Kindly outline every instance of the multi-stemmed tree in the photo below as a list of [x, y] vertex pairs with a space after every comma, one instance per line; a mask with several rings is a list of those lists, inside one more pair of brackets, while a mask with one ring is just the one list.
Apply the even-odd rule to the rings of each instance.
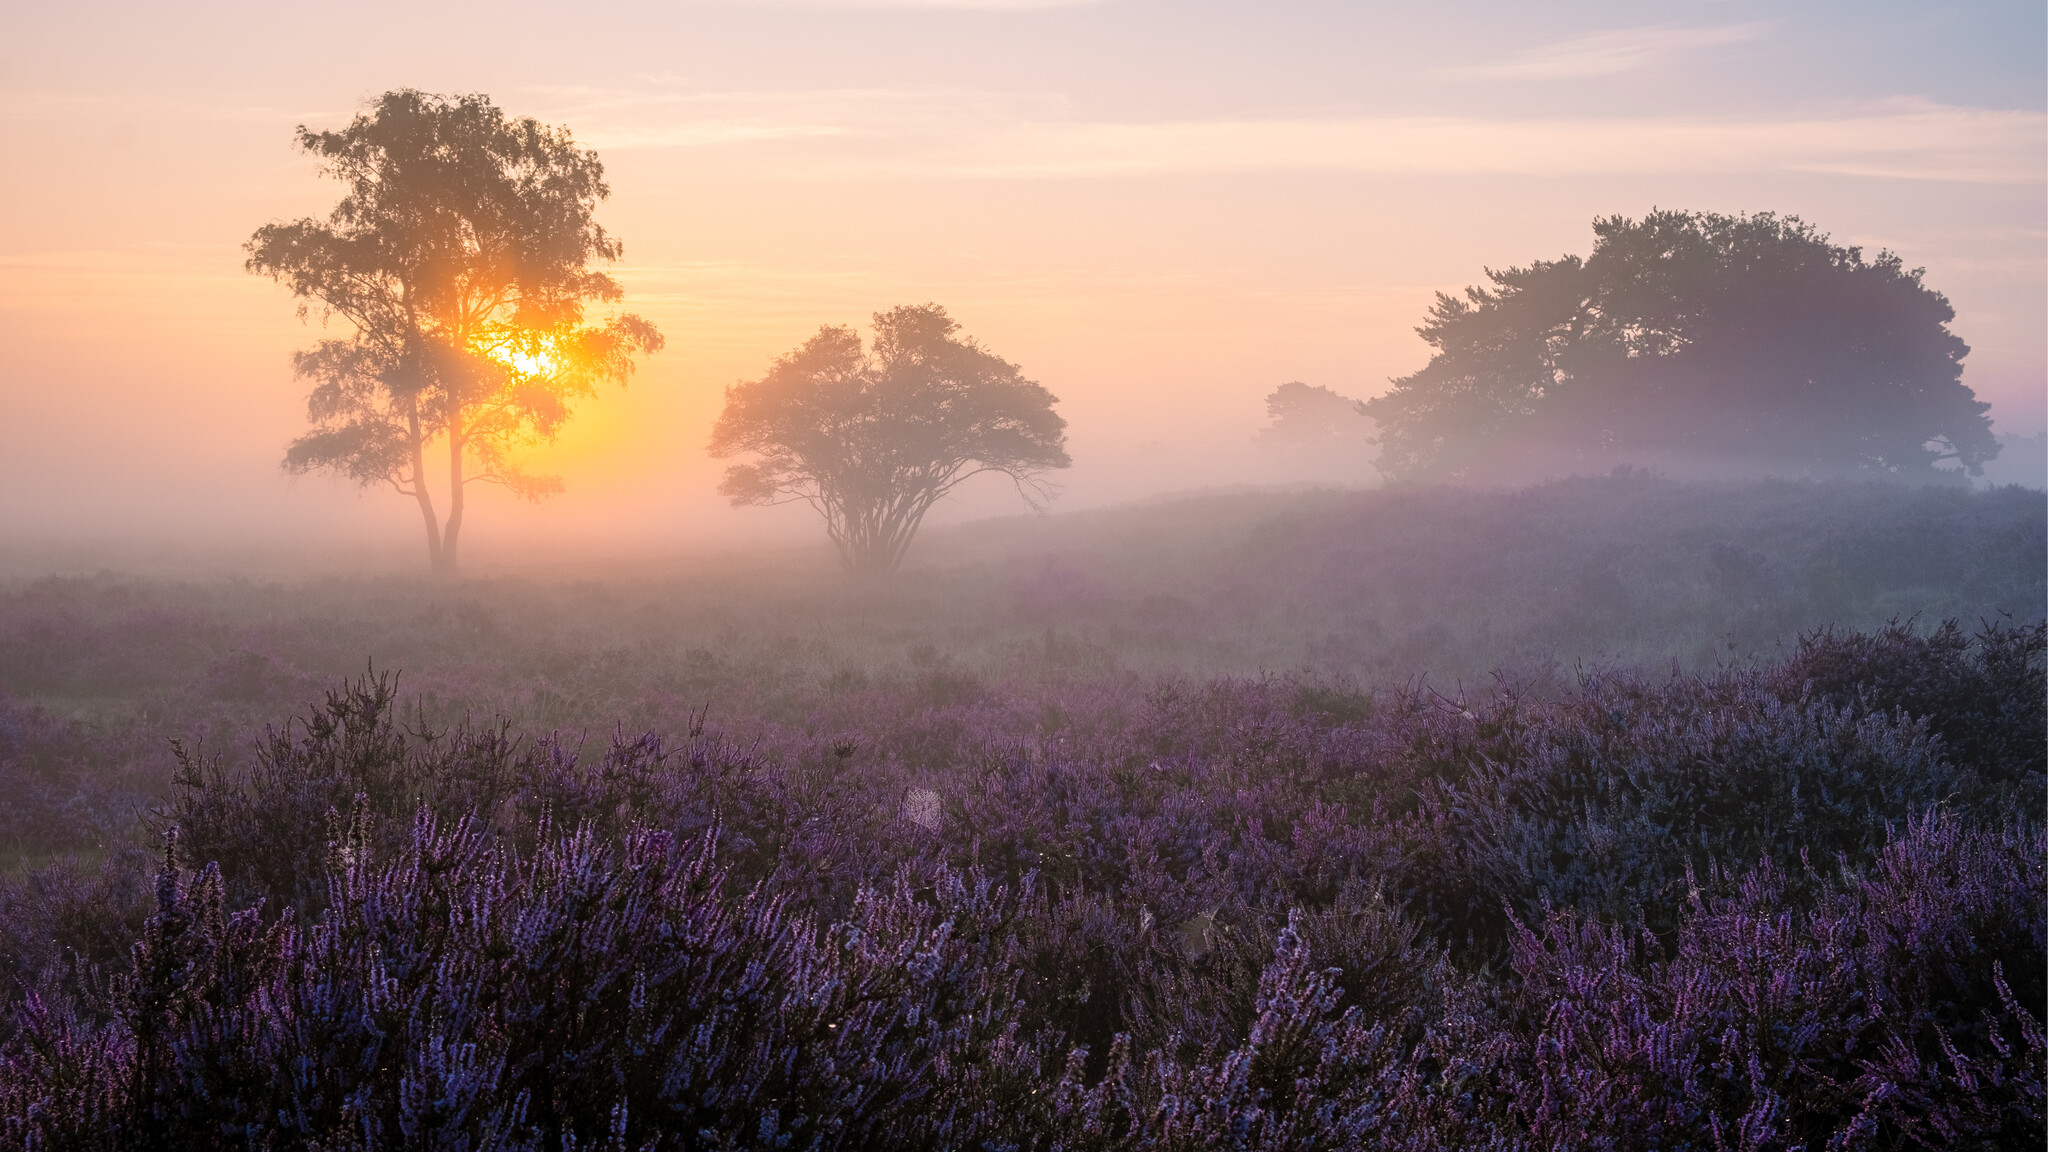
[[[295, 371], [315, 383], [307, 405], [314, 429], [288, 446], [283, 467], [292, 472], [331, 470], [366, 486], [387, 485], [418, 502], [435, 573], [455, 573], [468, 484], [493, 481], [531, 500], [561, 489], [558, 478], [526, 475], [512, 457], [516, 447], [551, 439], [600, 382], [628, 378], [636, 355], [658, 351], [664, 341], [651, 323], [627, 313], [592, 323], [586, 309], [622, 298], [618, 283], [591, 263], [618, 259], [622, 248], [592, 217], [608, 190], [596, 153], [577, 148], [567, 130], [507, 116], [483, 95], [446, 97], [401, 89], [383, 94], [341, 131], [298, 130], [298, 144], [348, 189], [326, 220], [304, 219], [260, 227], [247, 246], [247, 268], [286, 284], [306, 312], [344, 319], [352, 331], [295, 356]], [[430, 451], [446, 453], [447, 511], [439, 517], [428, 484]]]
[[757, 459], [731, 466], [720, 489], [738, 506], [806, 501], [821, 513], [845, 568], [860, 573], [892, 572], [901, 562], [924, 515], [936, 502], [972, 476], [988, 471], [1006, 474], [1035, 508], [1052, 494], [1044, 473], [1071, 464], [1064, 447], [1065, 420], [1052, 410], [1057, 397], [970, 338], [956, 338], [958, 326], [939, 305], [902, 306], [874, 315], [874, 341], [866, 349], [853, 328], [827, 326], [797, 349], [777, 360], [764, 377], [728, 388], [726, 406], [713, 431], [709, 450], [718, 458], [751, 452]]

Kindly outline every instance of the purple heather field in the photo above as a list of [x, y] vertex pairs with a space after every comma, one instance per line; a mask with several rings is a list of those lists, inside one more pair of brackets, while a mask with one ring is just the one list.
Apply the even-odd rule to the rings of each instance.
[[706, 561], [681, 575], [577, 568], [519, 578], [226, 580], [103, 573], [0, 582], [0, 1148], [541, 1149], [2037, 1149], [2048, 1136], [2048, 910], [2044, 910], [2045, 502], [2042, 492], [1809, 483], [1682, 483], [1626, 472], [1502, 492], [1426, 489], [1221, 495], [934, 532], [894, 580], [848, 581], [807, 555]]

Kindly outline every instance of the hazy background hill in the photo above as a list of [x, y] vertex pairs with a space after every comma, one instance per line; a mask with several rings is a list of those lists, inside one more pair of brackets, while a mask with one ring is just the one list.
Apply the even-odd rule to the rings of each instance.
[[671, 724], [688, 712], [799, 721], [823, 701], [872, 688], [922, 683], [941, 695], [969, 683], [1297, 672], [1368, 682], [1430, 676], [1434, 684], [1591, 661], [1698, 666], [1773, 654], [1807, 628], [1873, 626], [1894, 618], [2034, 618], [2043, 613], [2048, 494], [2017, 488], [1982, 490], [1805, 483], [1678, 483], [1627, 472], [1506, 492], [1442, 489], [1217, 493], [1096, 511], [991, 520], [930, 533], [895, 580], [849, 580], [820, 548], [771, 551], [663, 563], [542, 554], [521, 568], [450, 584], [421, 578], [173, 579], [123, 572], [17, 579], [0, 586], [0, 692], [94, 722], [272, 716], [297, 708], [333, 679], [376, 667], [402, 670], [409, 692], [445, 714], [502, 711], [535, 725]]

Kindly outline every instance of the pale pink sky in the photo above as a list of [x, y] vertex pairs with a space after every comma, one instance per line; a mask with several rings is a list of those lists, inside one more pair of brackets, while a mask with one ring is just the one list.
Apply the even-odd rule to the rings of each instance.
[[[1955, 330], [1973, 345], [1965, 374], [2004, 431], [2036, 433], [2044, 424], [2048, 134], [2039, 5], [1669, 3], [1528, 5], [1020, 3], [670, 3], [629, 5], [12, 5], [0, 26], [0, 527], [15, 539], [85, 533], [412, 544], [413, 521], [395, 497], [279, 473], [281, 446], [303, 427], [303, 388], [289, 376], [288, 353], [316, 338], [278, 287], [241, 272], [241, 243], [262, 222], [325, 211], [336, 194], [290, 146], [294, 125], [340, 126], [363, 99], [392, 86], [489, 93], [506, 110], [566, 125], [603, 156], [614, 192], [601, 217], [627, 247], [617, 275], [670, 342], [625, 392], [604, 395], [537, 462], [565, 474], [568, 493], [536, 509], [489, 497], [470, 530], [474, 556], [514, 557], [544, 539], [602, 548], [712, 545], [811, 529], [803, 514], [725, 509], [703, 445], [727, 383], [752, 375], [823, 323], [859, 322], [890, 304], [934, 300], [1061, 397], [1076, 462], [1060, 505], [1073, 507], [1192, 487], [1290, 478], [1250, 445], [1268, 390], [1291, 378], [1365, 397], [1427, 359], [1412, 330], [1433, 292], [1476, 282], [1485, 268], [1589, 250], [1591, 218], [1658, 207], [1798, 213], [1842, 242], [1897, 251], [1957, 306]], [[998, 484], [947, 509], [952, 519], [1011, 510]]]

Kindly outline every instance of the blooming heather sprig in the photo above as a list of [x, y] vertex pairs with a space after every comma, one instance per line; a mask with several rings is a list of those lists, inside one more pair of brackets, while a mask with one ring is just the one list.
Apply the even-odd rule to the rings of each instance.
[[[1666, 679], [1600, 671], [1555, 700], [1503, 686], [1456, 700], [1408, 689], [1338, 702], [1293, 680], [1060, 686], [1056, 725], [1041, 700], [984, 689], [949, 702], [875, 700], [855, 739], [827, 722], [737, 745], [713, 733], [624, 736], [594, 748], [498, 726], [439, 733], [397, 724], [388, 680], [347, 684], [240, 767], [191, 757], [153, 870], [111, 856], [97, 882], [56, 868], [0, 887], [10, 1019], [0, 1031], [0, 1148], [84, 1147], [1193, 1149], [1850, 1148], [2032, 1146], [2044, 1139], [2043, 1003], [2048, 1001], [2047, 838], [2019, 797], [2040, 773], [1980, 720], [2035, 707], [2041, 629], [1990, 629], [1972, 641], [1817, 636], [1785, 664]], [[1964, 708], [1966, 680], [1997, 706]]]

